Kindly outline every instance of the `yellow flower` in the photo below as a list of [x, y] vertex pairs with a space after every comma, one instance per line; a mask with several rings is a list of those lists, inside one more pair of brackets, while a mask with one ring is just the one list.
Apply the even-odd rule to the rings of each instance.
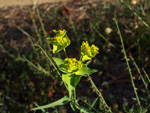
[[49, 40], [52, 45], [53, 43], [53, 53], [59, 52], [60, 50], [64, 49], [68, 46], [70, 45], [70, 40], [67, 35], [66, 32], [66, 30], [62, 29], [64, 30], [58, 30], [60, 31], [53, 30], [53, 31], [56, 35], [56, 36], [52, 38], [48, 37], [47, 39]]
[[90, 59], [95, 57], [96, 55], [97, 53], [98, 55], [99, 51], [98, 53], [99, 49], [97, 46], [93, 45], [90, 47], [88, 42], [86, 41], [87, 42], [83, 42], [81, 46], [81, 49], [82, 61], [90, 60]]
[[61, 34], [65, 34], [66, 32], [64, 29], [63, 30], [59, 30], [60, 35]]
[[66, 43], [67, 41], [67, 39], [65, 38], [63, 38], [63, 43]]
[[77, 71], [77, 70], [82, 68], [83, 66], [82, 62], [77, 60], [75, 59], [77, 58], [66, 58], [64, 61], [64, 63], [60, 65], [60, 68], [65, 71], [69, 72], [73, 72]]

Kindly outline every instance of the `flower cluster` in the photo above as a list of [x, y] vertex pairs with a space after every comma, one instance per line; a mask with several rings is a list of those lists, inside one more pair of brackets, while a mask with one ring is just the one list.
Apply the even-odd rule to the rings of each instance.
[[87, 42], [83, 42], [81, 46], [81, 50], [82, 60], [83, 61], [89, 60], [95, 57], [96, 55], [97, 53], [98, 55], [99, 51], [98, 53], [99, 49], [97, 46], [93, 45], [90, 47], [88, 42], [86, 41]]
[[[79, 62], [76, 58], [65, 58], [67, 59], [63, 60], [63, 63], [59, 66], [62, 72], [68, 73], [72, 73], [73, 71], [73, 73], [78, 70], [82, 69], [83, 65], [83, 62], [87, 60], [90, 60], [96, 56], [96, 54], [98, 54], [99, 49], [98, 47], [94, 45], [90, 46], [88, 42], [86, 41], [87, 42], [83, 42], [81, 46], [81, 58]], [[64, 30], [58, 30], [60, 31], [53, 30], [53, 31], [56, 35], [55, 37], [51, 38], [47, 37], [49, 38], [47, 38], [53, 46], [53, 53], [59, 52], [60, 51], [64, 49], [68, 46], [70, 45], [70, 40], [67, 36], [66, 34], [66, 30], [62, 29]]]
[[74, 72], [82, 68], [83, 66], [82, 62], [77, 60], [75, 59], [77, 58], [66, 58], [64, 61], [64, 63], [60, 65], [60, 68], [65, 71], [70, 72]]
[[70, 40], [66, 34], [66, 30], [62, 29], [64, 30], [58, 30], [60, 31], [53, 30], [53, 31], [56, 35], [56, 36], [52, 38], [48, 37], [47, 39], [49, 40], [52, 45], [53, 43], [53, 53], [59, 52], [60, 50], [64, 49], [68, 46], [70, 45]]

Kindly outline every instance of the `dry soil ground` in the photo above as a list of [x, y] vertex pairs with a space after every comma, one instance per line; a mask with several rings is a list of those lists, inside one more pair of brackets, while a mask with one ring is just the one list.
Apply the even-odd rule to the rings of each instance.
[[20, 5], [18, 6], [27, 5], [37, 4], [46, 3], [51, 3], [60, 2], [73, 1], [71, 0], [0, 0], [0, 8], [5, 7], [11, 6], [15, 6]]

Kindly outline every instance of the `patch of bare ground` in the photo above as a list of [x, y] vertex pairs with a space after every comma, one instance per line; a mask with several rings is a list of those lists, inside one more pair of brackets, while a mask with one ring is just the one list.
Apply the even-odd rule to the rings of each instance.
[[37, 5], [45, 3], [52, 3], [65, 2], [70, 2], [73, 0], [23, 0], [25, 1], [21, 0], [13, 0], [13, 3], [12, 0], [0, 0], [0, 8], [3, 8], [11, 6], [13, 7], [16, 6], [32, 5]]

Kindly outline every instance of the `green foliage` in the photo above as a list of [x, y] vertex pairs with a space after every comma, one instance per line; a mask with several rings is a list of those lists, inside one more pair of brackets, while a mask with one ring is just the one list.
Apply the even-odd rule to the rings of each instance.
[[40, 110], [52, 107], [63, 105], [69, 102], [70, 100], [71, 99], [67, 96], [64, 97], [50, 104], [42, 106], [40, 106], [36, 108], [32, 108], [31, 110], [36, 110], [40, 109]]
[[86, 113], [95, 113], [82, 106], [77, 106], [77, 107], [81, 112]]
[[[88, 76], [96, 72], [97, 72], [97, 70], [88, 68], [86, 64], [84, 64], [84, 61], [87, 60], [91, 60], [91, 58], [95, 57], [98, 52], [99, 48], [94, 45], [93, 44], [90, 48], [87, 41], [85, 47], [83, 47], [84, 45], [84, 41], [81, 47], [81, 55], [83, 55], [79, 58], [82, 58], [82, 60], [81, 61], [76, 60], [76, 58], [69, 58], [61, 59], [54, 57], [53, 58], [54, 62], [55, 61], [58, 68], [58, 69], [53, 65], [55, 69], [63, 72], [62, 76], [62, 80], [64, 83], [69, 93], [69, 98], [67, 98], [65, 97], [59, 100], [47, 105], [38, 107], [36, 108], [30, 109], [32, 110], [36, 110], [48, 108], [60, 105], [64, 105], [64, 104], [68, 103], [69, 100], [70, 102], [70, 104], [74, 112], [75, 111], [76, 113], [76, 109], [78, 109], [82, 112], [87, 113], [93, 113], [84, 107], [79, 105], [76, 99], [76, 86], [80, 80], [82, 76]], [[65, 30], [61, 30], [59, 31], [53, 30], [57, 36], [55, 38], [51, 39], [52, 38], [47, 38], [53, 45], [53, 53], [58, 52], [63, 49], [66, 55], [66, 51], [65, 50], [68, 45], [66, 44], [70, 44], [70, 39], [66, 39], [66, 32]], [[40, 48], [43, 52], [48, 58], [51, 63], [54, 64], [52, 61], [41, 47], [39, 46]], [[83, 60], [84, 56], [88, 55], [89, 59], [84, 59]], [[89, 51], [87, 52], [85, 51], [89, 49]], [[65, 41], [64, 40], [64, 36], [66, 40]], [[67, 40], [69, 40], [69, 42], [68, 42]], [[105, 104], [107, 105], [106, 102]]]
[[56, 65], [58, 65], [58, 66], [64, 62], [64, 60], [56, 57], [53, 57], [54, 62], [55, 60]]
[[84, 66], [83, 68], [75, 72], [75, 76], [76, 75], [88, 76], [96, 72], [97, 72], [97, 70], [89, 68]]

